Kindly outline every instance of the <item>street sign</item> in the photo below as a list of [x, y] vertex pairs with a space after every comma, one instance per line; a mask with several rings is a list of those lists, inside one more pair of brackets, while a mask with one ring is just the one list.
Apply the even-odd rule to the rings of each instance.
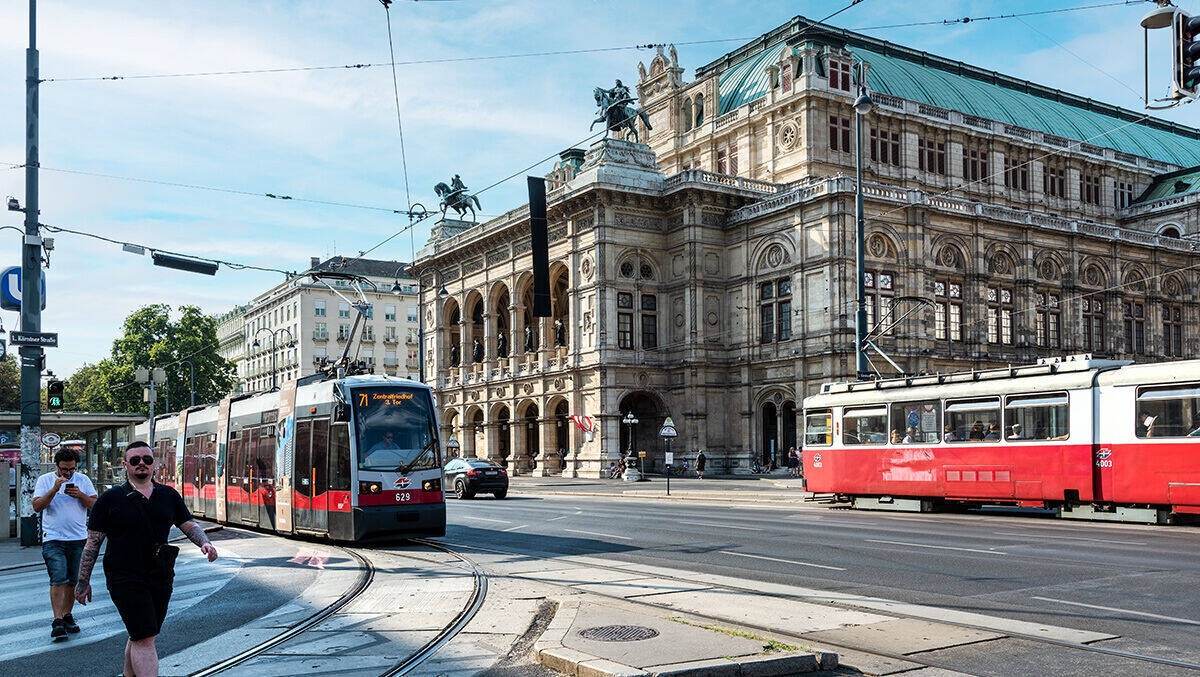
[[47, 432], [42, 435], [41, 440], [43, 445], [50, 448], [53, 448], [57, 446], [61, 443], [61, 437], [59, 434], [52, 432]]
[[660, 437], [677, 437], [678, 435], [677, 431], [671, 418], [667, 417], [665, 420], [659, 433]]
[[[16, 266], [5, 269], [0, 275], [0, 309], [17, 311], [21, 310], [21, 268]], [[41, 271], [41, 309], [44, 310], [46, 306], [46, 284], [44, 271]]]
[[665, 452], [665, 464], [669, 465], [673, 465], [673, 452]]
[[645, 458], [647, 454], [646, 453], [645, 451], [639, 451], [637, 455], [638, 455], [639, 458]]
[[58, 347], [58, 334], [55, 332], [32, 332], [18, 331], [14, 330], [9, 333], [11, 343], [15, 346], [21, 346]]
[[10, 441], [10, 436], [6, 433], [0, 433], [0, 445], [6, 444]]

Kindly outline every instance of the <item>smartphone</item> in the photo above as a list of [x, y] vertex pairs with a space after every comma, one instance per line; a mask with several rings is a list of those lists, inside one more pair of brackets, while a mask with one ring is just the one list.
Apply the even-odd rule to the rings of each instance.
[[66, 483], [65, 486], [67, 488], [75, 488], [75, 484], [72, 482], [68, 482], [70, 483]]

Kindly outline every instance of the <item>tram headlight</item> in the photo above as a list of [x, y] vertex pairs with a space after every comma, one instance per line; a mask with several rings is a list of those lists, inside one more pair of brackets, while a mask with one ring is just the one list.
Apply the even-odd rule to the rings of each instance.
[[359, 486], [360, 490], [360, 494], [379, 494], [382, 490], [382, 485], [378, 482], [360, 481]]
[[441, 479], [431, 479], [423, 482], [423, 487], [422, 487], [424, 491], [439, 491], [441, 488]]

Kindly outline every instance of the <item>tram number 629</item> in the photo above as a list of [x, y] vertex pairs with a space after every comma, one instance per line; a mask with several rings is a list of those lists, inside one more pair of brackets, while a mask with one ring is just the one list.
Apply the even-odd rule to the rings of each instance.
[[411, 496], [410, 492], [397, 492], [395, 495], [396, 502], [407, 502], [411, 500]]

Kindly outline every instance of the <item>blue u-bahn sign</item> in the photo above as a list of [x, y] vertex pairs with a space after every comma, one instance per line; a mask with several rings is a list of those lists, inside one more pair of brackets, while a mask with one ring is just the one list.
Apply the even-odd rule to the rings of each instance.
[[[16, 311], [21, 310], [21, 268], [15, 266], [5, 269], [0, 277], [0, 309]], [[41, 271], [41, 310], [46, 308], [46, 280], [44, 271]]]

